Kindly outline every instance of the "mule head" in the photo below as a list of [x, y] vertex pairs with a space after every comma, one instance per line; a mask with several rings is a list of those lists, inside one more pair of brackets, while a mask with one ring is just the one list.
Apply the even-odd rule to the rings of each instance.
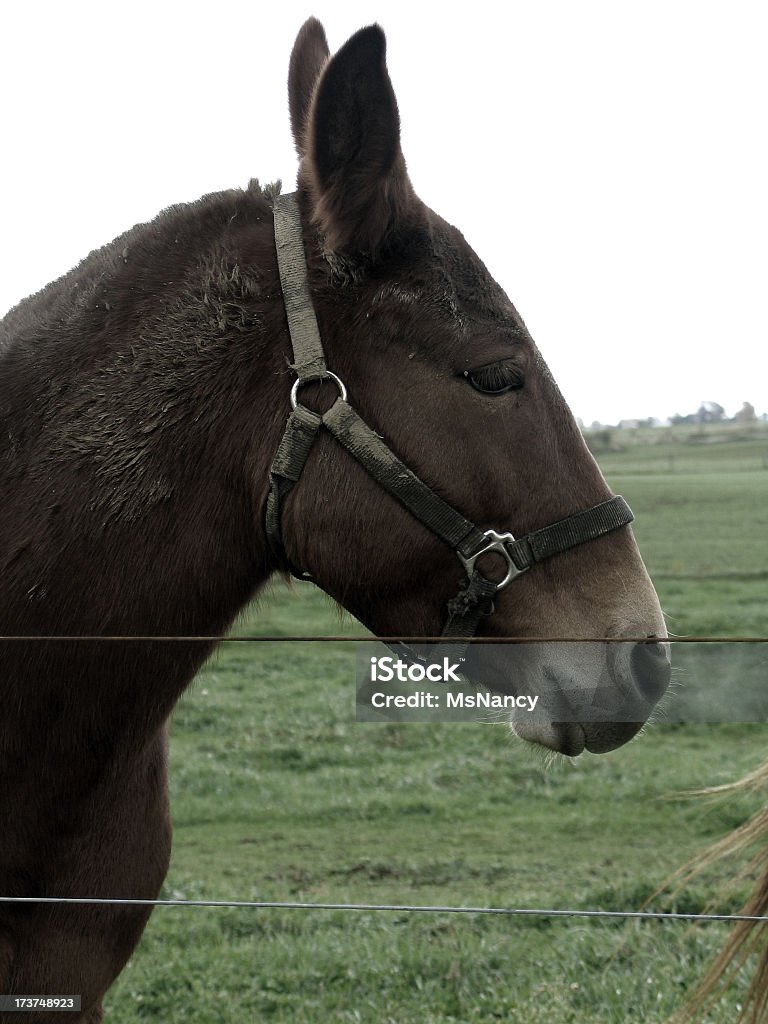
[[[331, 59], [321, 24], [311, 18], [300, 31], [291, 60], [289, 91], [293, 131], [300, 158], [299, 193], [313, 296], [329, 365], [347, 384], [350, 404], [420, 478], [476, 525], [521, 536], [607, 500], [612, 495], [518, 312], [457, 229], [445, 222], [415, 196], [401, 151], [398, 109], [385, 62], [385, 38], [378, 25], [361, 30]], [[465, 573], [454, 553], [381, 488], [330, 436], [322, 435], [283, 511], [283, 536], [288, 557], [378, 635], [436, 636]], [[517, 717], [512, 726], [526, 739], [566, 753], [609, 750], [631, 738], [667, 687], [669, 657], [664, 644], [582, 644], [577, 648], [551, 643], [521, 645], [512, 672], [507, 654], [474, 647], [467, 660], [468, 675], [498, 692], [549, 693], [572, 713]], [[536, 565], [497, 596], [494, 613], [482, 620], [479, 635], [525, 638], [641, 638], [666, 636], [661, 609], [628, 526]], [[572, 694], [585, 688], [621, 696], [619, 713], [597, 720], [573, 710]], [[304, 388], [307, 404], [323, 400], [324, 383]]]

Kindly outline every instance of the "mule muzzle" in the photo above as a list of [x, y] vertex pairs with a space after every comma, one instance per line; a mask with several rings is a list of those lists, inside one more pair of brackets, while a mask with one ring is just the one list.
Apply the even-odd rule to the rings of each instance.
[[516, 734], [526, 741], [571, 756], [576, 756], [585, 750], [595, 753], [607, 752], [626, 743], [641, 729], [668, 688], [671, 672], [669, 644], [654, 639], [648, 641], [541, 643], [508, 647], [502, 652], [487, 647], [473, 663], [471, 675], [496, 691], [537, 694], [535, 711], [524, 708], [513, 713], [511, 723]]

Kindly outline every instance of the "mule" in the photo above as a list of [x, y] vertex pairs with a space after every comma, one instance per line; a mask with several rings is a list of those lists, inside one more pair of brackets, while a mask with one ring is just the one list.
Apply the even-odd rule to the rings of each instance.
[[[167, 871], [171, 839], [166, 781], [166, 723], [174, 704], [216, 644], [211, 640], [163, 642], [150, 637], [218, 637], [272, 574], [295, 564], [377, 635], [435, 636], [464, 573], [453, 552], [369, 475], [327, 431], [321, 431], [280, 513], [284, 559], [267, 542], [265, 523], [271, 463], [283, 435], [295, 375], [275, 250], [272, 191], [252, 185], [174, 207], [123, 235], [7, 314], [0, 343], [1, 622], [2, 642], [0, 761], [0, 895], [155, 899]], [[385, 37], [377, 25], [358, 31], [332, 59], [320, 24], [311, 18], [298, 35], [289, 68], [290, 117], [300, 161], [297, 196], [311, 294], [329, 365], [346, 386], [357, 410], [418, 477], [480, 527], [529, 532], [612, 498], [519, 314], [458, 231], [420, 202], [410, 184], [400, 146], [398, 110], [385, 62]], [[478, 630], [486, 636], [665, 637], [663, 615], [628, 525], [536, 565], [500, 594]], [[131, 954], [150, 914], [144, 906], [0, 904], [0, 993], [79, 993], [82, 1022], [100, 1022], [102, 997]], [[634, 735], [667, 685], [666, 646], [628, 644], [628, 653], [611, 661], [610, 684], [637, 697], [638, 721], [516, 724], [524, 738], [567, 754], [612, 749]], [[552, 652], [532, 647], [526, 671], [549, 681], [603, 671], [605, 652], [563, 666]], [[302, 403], [326, 408], [333, 383], [323, 379], [302, 388]], [[58, 1021], [58, 1015], [35, 1012], [28, 1021]]]

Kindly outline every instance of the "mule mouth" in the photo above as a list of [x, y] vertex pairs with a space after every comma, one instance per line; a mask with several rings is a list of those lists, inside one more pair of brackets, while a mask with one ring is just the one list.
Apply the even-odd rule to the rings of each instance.
[[510, 724], [516, 735], [523, 740], [537, 746], [569, 756], [575, 757], [580, 755], [586, 747], [586, 737], [584, 729], [579, 723], [549, 723], [522, 721], [513, 719]]
[[472, 648], [467, 657], [468, 676], [496, 693], [521, 695], [518, 703], [512, 706], [510, 723], [514, 732], [524, 740], [540, 747], [574, 757], [586, 751], [597, 754], [609, 752], [630, 741], [650, 717], [669, 683], [670, 661], [668, 645], [660, 642], [646, 644], [631, 640], [597, 643], [577, 641], [554, 643], [545, 641], [514, 645], [501, 644]]
[[514, 718], [510, 724], [516, 735], [528, 743], [571, 757], [577, 757], [585, 751], [596, 754], [606, 753], [622, 746], [634, 737], [643, 726], [644, 722], [608, 722], [592, 723], [527, 721]]

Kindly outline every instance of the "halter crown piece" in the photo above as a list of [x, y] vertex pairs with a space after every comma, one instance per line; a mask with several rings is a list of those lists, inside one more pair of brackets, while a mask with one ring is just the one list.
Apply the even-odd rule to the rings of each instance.
[[[629, 524], [635, 516], [620, 495], [515, 540], [512, 534], [479, 529], [448, 504], [402, 463], [380, 436], [367, 425], [347, 401], [347, 391], [341, 380], [326, 367], [324, 352], [311, 297], [299, 210], [295, 193], [275, 197], [273, 207], [277, 260], [294, 358], [292, 366], [297, 376], [290, 394], [291, 411], [270, 470], [270, 485], [266, 513], [266, 535], [273, 553], [298, 579], [310, 578], [291, 565], [280, 537], [281, 504], [299, 478], [321, 427], [326, 429], [363, 467], [388, 492], [456, 553], [467, 575], [463, 586], [449, 604], [442, 636], [464, 642], [451, 646], [451, 654], [460, 655], [474, 636], [482, 618], [494, 612], [493, 596], [535, 563]], [[329, 378], [339, 388], [339, 395], [327, 413], [317, 414], [299, 403], [297, 394], [303, 384]], [[507, 565], [505, 576], [499, 583], [486, 578], [475, 565], [480, 556], [490, 552], [500, 555]]]

